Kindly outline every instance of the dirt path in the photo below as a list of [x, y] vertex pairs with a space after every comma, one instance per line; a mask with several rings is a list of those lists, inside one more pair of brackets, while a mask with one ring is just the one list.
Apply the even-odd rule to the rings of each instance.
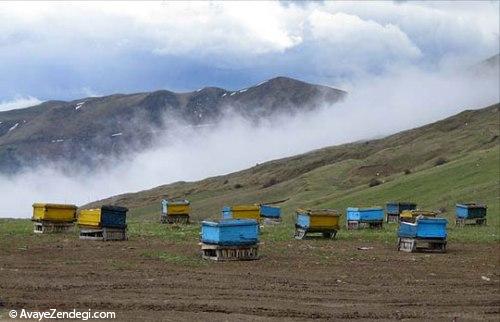
[[[406, 319], [429, 320], [496, 320], [500, 320], [500, 299], [498, 261], [499, 245], [467, 245], [450, 243], [448, 254], [408, 254], [395, 251], [393, 245], [375, 242], [335, 241], [311, 240], [268, 243], [261, 246], [262, 259], [251, 262], [214, 263], [200, 260], [197, 253], [198, 247], [195, 240], [178, 244], [158, 239], [132, 238], [127, 242], [90, 242], [62, 236], [29, 236], [12, 240], [0, 239], [0, 301], [6, 309], [15, 308], [116, 310], [119, 320], [133, 320], [139, 318], [151, 320], [306, 320], [310, 319], [339, 320], [343, 319], [386, 320]], [[370, 250], [358, 250], [357, 246], [372, 246]]]

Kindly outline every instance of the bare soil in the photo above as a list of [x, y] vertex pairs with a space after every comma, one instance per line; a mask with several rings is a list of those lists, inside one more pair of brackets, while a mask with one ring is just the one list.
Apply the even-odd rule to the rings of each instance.
[[[499, 244], [465, 244], [449, 243], [447, 254], [403, 253], [395, 250], [395, 245], [378, 242], [315, 239], [311, 240], [265, 243], [260, 246], [261, 259], [255, 261], [222, 263], [201, 260], [196, 239], [177, 243], [156, 238], [133, 237], [123, 242], [104, 242], [79, 240], [72, 235], [0, 237], [0, 305], [5, 309], [43, 309], [56, 308], [62, 310], [80, 309], [84, 310], [117, 311], [117, 320], [201, 320], [228, 321], [307, 320], [311, 319], [328, 320], [356, 319], [361, 320], [398, 320], [403, 319], [429, 321], [500, 320]], [[367, 250], [358, 250], [359, 246], [374, 247]]]

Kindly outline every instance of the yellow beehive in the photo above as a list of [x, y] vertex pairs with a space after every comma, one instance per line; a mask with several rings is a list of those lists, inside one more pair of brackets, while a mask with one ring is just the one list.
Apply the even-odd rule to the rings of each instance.
[[418, 216], [431, 217], [436, 217], [437, 215], [437, 213], [433, 211], [421, 210], [403, 210], [399, 216], [402, 219], [411, 220], [415, 220]]
[[33, 214], [32, 221], [41, 221], [64, 222], [74, 222], [75, 220], [77, 207], [75, 205], [59, 204], [37, 203], [33, 203]]
[[183, 203], [175, 204], [177, 203], [169, 203], [167, 207], [167, 214], [172, 215], [190, 214], [191, 208], [189, 204]]
[[77, 222], [79, 226], [94, 227], [99, 227], [101, 222], [101, 209], [86, 209], [80, 211], [78, 216], [78, 220]]
[[232, 213], [232, 218], [237, 219], [252, 219], [259, 220], [260, 218], [260, 206], [258, 205], [238, 205], [231, 207]]
[[333, 229], [340, 230], [340, 213], [334, 210], [326, 209], [320, 210], [308, 210], [311, 219], [310, 226], [311, 229]]
[[400, 217], [401, 221], [409, 221], [414, 222], [416, 218], [417, 217], [421, 215], [425, 217], [436, 217], [437, 213], [432, 211], [418, 210], [405, 210], [401, 212]]

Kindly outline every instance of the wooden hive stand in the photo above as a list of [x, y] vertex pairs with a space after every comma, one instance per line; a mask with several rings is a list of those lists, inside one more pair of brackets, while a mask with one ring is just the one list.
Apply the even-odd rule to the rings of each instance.
[[382, 229], [383, 225], [383, 221], [377, 221], [375, 222], [369, 222], [368, 225], [369, 228]]
[[306, 235], [310, 233], [320, 233], [323, 238], [334, 239], [336, 236], [337, 232], [338, 231], [333, 229], [315, 230], [308, 230], [301, 227], [296, 227], [294, 235], [294, 238], [300, 240], [306, 238]]
[[398, 239], [398, 251], [409, 252], [415, 252], [419, 251], [430, 252], [437, 252], [446, 253], [446, 246], [447, 242], [446, 239], [433, 239], [411, 238], [406, 238], [402, 237]]
[[233, 261], [254, 260], [258, 259], [258, 244], [248, 245], [229, 246], [223, 245], [216, 245], [210, 244], [200, 243], [201, 247], [202, 257], [204, 259], [208, 259], [216, 261]]
[[399, 221], [399, 219], [400, 215], [398, 214], [390, 214], [388, 213], [386, 218], [386, 222], [389, 223], [398, 223]]
[[368, 228], [366, 227], [372, 228], [376, 228], [381, 229], [383, 226], [383, 221], [370, 222], [350, 221], [352, 220], [348, 221], [347, 220], [346, 226], [347, 230], [354, 230], [362, 228]]
[[349, 220], [346, 222], [346, 226], [347, 230], [351, 230], [358, 229], [360, 228], [360, 224], [359, 221], [353, 221]]
[[264, 225], [273, 225], [280, 224], [281, 222], [281, 218], [270, 218], [264, 217], [262, 222], [263, 222]]
[[104, 228], [95, 229], [95, 228], [80, 228], [80, 234], [79, 238], [85, 240], [91, 240], [114, 241], [122, 241], [128, 239], [127, 232], [127, 228], [109, 228], [104, 227]]
[[177, 214], [173, 215], [161, 214], [160, 222], [162, 223], [175, 224], [189, 224], [189, 215], [187, 214]]
[[486, 225], [487, 221], [487, 219], [485, 218], [475, 218], [471, 219], [461, 218], [456, 218], [455, 222], [456, 226], [460, 227], [464, 227], [467, 225]]
[[42, 221], [38, 221], [34, 223], [34, 233], [40, 234], [53, 233], [65, 233], [71, 231], [74, 226], [74, 222], [60, 222]]
[[169, 215], [167, 216], [167, 220], [169, 224], [188, 224], [189, 222], [189, 215], [185, 214], [178, 214], [176, 215]]

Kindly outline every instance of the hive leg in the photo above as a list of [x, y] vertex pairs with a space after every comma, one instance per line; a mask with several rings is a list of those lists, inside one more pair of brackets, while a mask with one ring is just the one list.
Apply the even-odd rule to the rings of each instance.
[[487, 224], [486, 223], [486, 219], [484, 218], [480, 218], [482, 219], [476, 219], [476, 224], [481, 225]]
[[304, 238], [306, 234], [306, 231], [303, 229], [296, 228], [295, 233], [295, 239], [299, 239], [299, 240]]

